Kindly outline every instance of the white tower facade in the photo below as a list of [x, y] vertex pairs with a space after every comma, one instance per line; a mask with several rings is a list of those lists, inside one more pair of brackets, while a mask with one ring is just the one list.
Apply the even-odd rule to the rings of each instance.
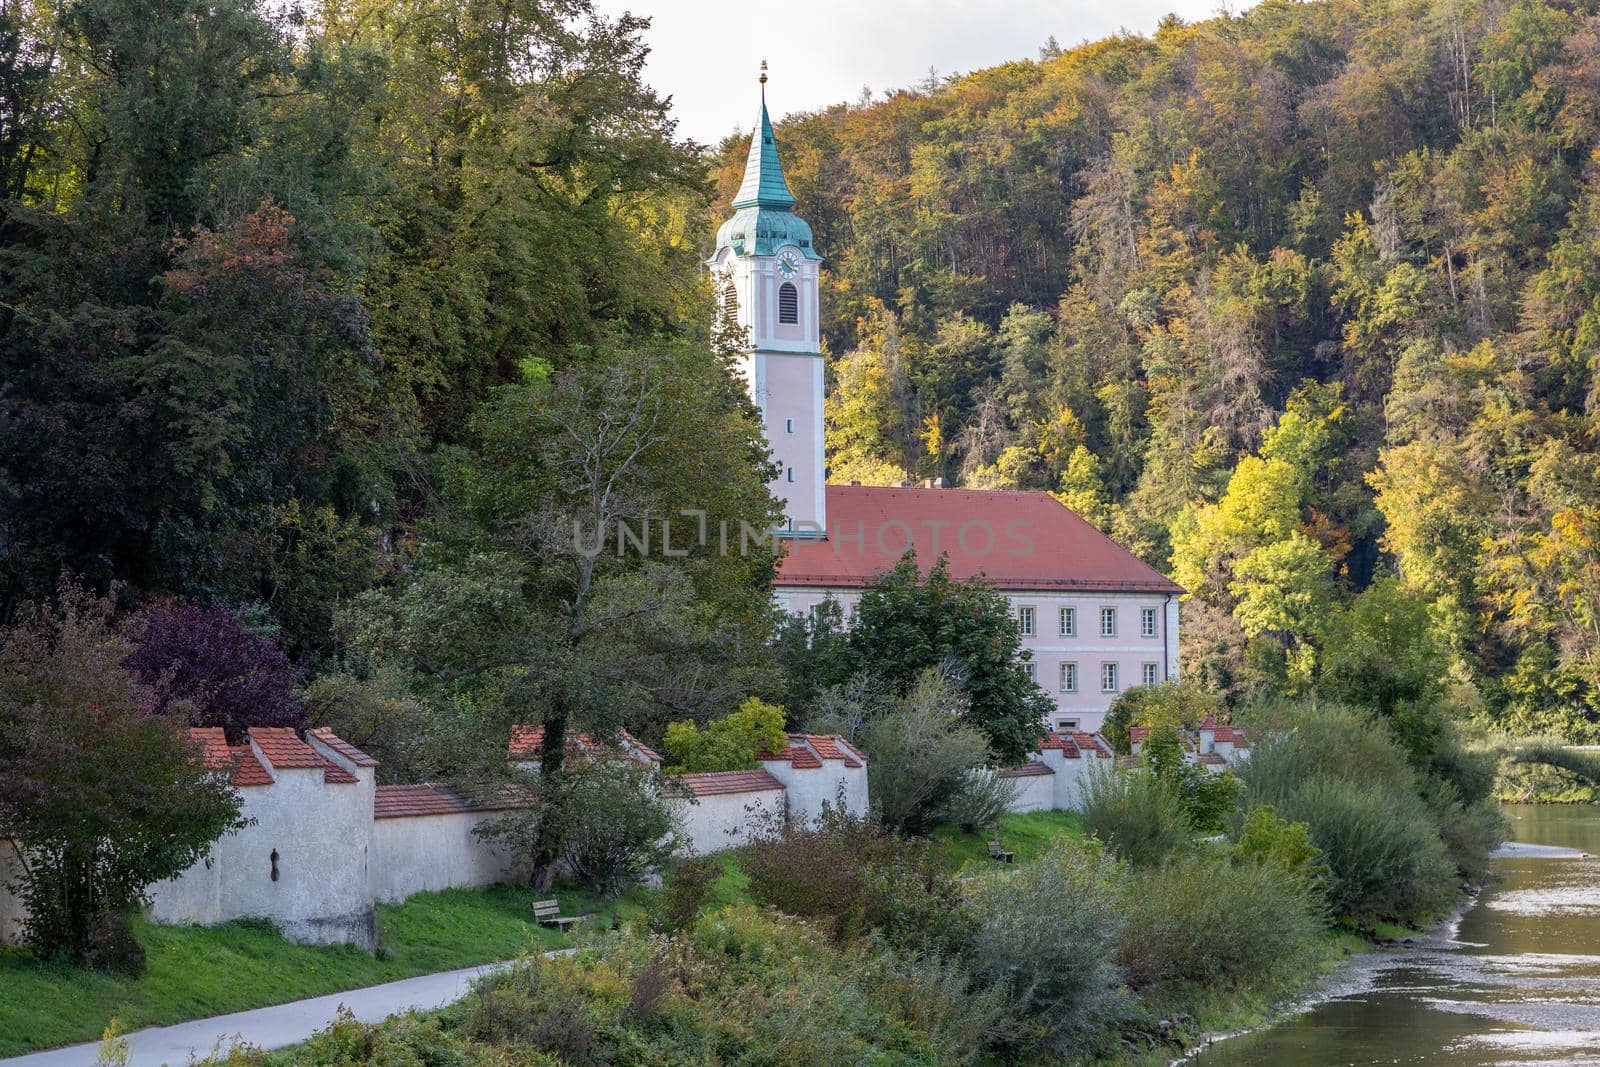
[[761, 412], [767, 441], [780, 468], [769, 489], [783, 503], [785, 522], [779, 532], [792, 536], [822, 536], [826, 530], [823, 404], [824, 368], [820, 346], [819, 257], [813, 245], [810, 227], [790, 210], [796, 202], [784, 178], [764, 98], [764, 72], [760, 117], [753, 137], [743, 182], [732, 203], [736, 214], [719, 229], [716, 251], [709, 263], [725, 313], [732, 315], [748, 341], [740, 364], [753, 401]]

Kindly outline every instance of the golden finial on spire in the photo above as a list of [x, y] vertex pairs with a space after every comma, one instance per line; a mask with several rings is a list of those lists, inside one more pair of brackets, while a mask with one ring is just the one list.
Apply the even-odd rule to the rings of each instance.
[[767, 62], [764, 58], [760, 64], [760, 72], [759, 80], [760, 84], [764, 86], [767, 82], [768, 78], [767, 72], [768, 66]]

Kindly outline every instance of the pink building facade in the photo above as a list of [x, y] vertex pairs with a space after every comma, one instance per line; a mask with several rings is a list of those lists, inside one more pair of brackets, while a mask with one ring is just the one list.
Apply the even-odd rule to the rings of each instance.
[[[1046, 727], [1058, 732], [1099, 732], [1111, 703], [1127, 688], [1178, 680], [1178, 598], [1146, 593], [1101, 593], [1085, 595], [1019, 591], [1009, 593], [1035, 680], [1057, 705]], [[830, 596], [839, 603], [847, 620], [853, 616], [859, 590], [781, 585], [776, 589], [779, 608], [794, 614], [808, 614]], [[1102, 632], [1102, 621], [1109, 611], [1111, 633]]]

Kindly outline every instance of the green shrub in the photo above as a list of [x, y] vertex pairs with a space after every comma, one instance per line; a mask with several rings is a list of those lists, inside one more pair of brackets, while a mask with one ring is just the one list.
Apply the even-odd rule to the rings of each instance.
[[1420, 923], [1446, 909], [1458, 884], [1454, 864], [1427, 809], [1416, 795], [1375, 790], [1363, 784], [1318, 776], [1311, 779], [1280, 805], [1285, 817], [1308, 823], [1313, 842], [1322, 850], [1328, 866], [1326, 890], [1330, 910], [1360, 928], [1370, 929], [1380, 922]]
[[1449, 783], [1435, 779], [1424, 797], [1436, 821], [1439, 833], [1460, 876], [1475, 884], [1481, 883], [1489, 874], [1489, 855], [1507, 836], [1507, 824], [1494, 803], [1486, 798], [1463, 804]]
[[702, 907], [711, 899], [715, 884], [723, 872], [723, 864], [715, 857], [693, 857], [674, 861], [667, 870], [662, 889], [655, 904], [655, 926], [665, 932], [672, 932], [692, 924]]
[[830, 808], [815, 826], [773, 825], [754, 834], [743, 861], [751, 898], [791, 915], [825, 920], [835, 940], [846, 940], [876, 930], [892, 945], [914, 951], [953, 951], [965, 942], [967, 922], [954, 879], [929, 841], [894, 837], [870, 821]]
[[1233, 847], [1235, 860], [1273, 866], [1289, 874], [1307, 888], [1321, 892], [1321, 880], [1326, 874], [1326, 865], [1320, 862], [1323, 853], [1311, 840], [1309, 825], [1304, 822], [1290, 822], [1278, 816], [1271, 805], [1261, 805], [1250, 810], [1240, 829]]
[[678, 819], [662, 796], [656, 773], [628, 758], [580, 760], [571, 771], [562, 809], [565, 824], [562, 839], [562, 856], [567, 866], [585, 885], [608, 897], [641, 882], [649, 874], [662, 868], [675, 850]]
[[938, 822], [993, 819], [1005, 811], [1016, 794], [1012, 783], [984, 769], [989, 757], [987, 737], [968, 722], [971, 703], [958, 675], [947, 668], [932, 667], [921, 672], [903, 696], [883, 692], [866, 676], [859, 677], [850, 685], [825, 691], [812, 729], [841, 733], [868, 755], [869, 791], [879, 817], [885, 826], [900, 833], [925, 834]]
[[84, 961], [90, 967], [116, 976], [133, 977], [143, 973], [146, 963], [146, 956], [133, 931], [131, 915], [125, 911], [103, 912], [91, 929]]
[[1238, 765], [1238, 772], [1245, 782], [1253, 803], [1277, 803], [1314, 775], [1367, 783], [1377, 791], [1416, 792], [1416, 779], [1403, 750], [1395, 742], [1382, 723], [1369, 714], [1343, 706], [1306, 699], [1252, 710], [1251, 716], [1262, 725], [1262, 735], [1247, 760]]
[[784, 709], [752, 697], [745, 700], [737, 710], [722, 718], [708, 723], [703, 730], [694, 721], [686, 720], [670, 724], [665, 731], [663, 746], [672, 758], [670, 773], [707, 772], [755, 768], [760, 751], [778, 751], [787, 744]]
[[1062, 843], [1026, 865], [1013, 869], [990, 868], [966, 881], [963, 890], [977, 926], [966, 959], [979, 982], [1003, 985], [1009, 996], [1013, 1021], [1002, 1033], [1003, 1044], [1033, 1053], [1046, 1049], [1064, 1057], [1096, 1052], [1107, 1031], [1106, 1024], [1120, 1011], [1119, 978], [1113, 954], [1121, 928], [1122, 873], [1118, 864], [1096, 844], [1072, 841]]
[[1237, 809], [1242, 787], [1238, 779], [1228, 770], [1213, 772], [1186, 758], [1182, 742], [1175, 728], [1169, 725], [1153, 727], [1142, 748], [1142, 763], [1155, 780], [1170, 789], [1180, 800], [1194, 831], [1206, 833], [1220, 833]]
[[[1328, 869], [1326, 883], [1328, 902], [1333, 914], [1367, 930], [1381, 922], [1419, 923], [1440, 912], [1448, 903], [1456, 888], [1457, 866], [1443, 839], [1439, 817], [1423, 799], [1424, 784], [1410, 767], [1406, 753], [1381, 722], [1363, 713], [1308, 701], [1294, 709], [1294, 718], [1263, 738], [1240, 770], [1254, 802], [1272, 805], [1284, 819], [1307, 822], [1312, 842], [1322, 850]], [[1452, 832], [1459, 834], [1463, 859], [1471, 860], [1472, 844], [1484, 830], [1463, 808]], [[1437, 803], [1448, 812], [1452, 794], [1440, 794]]]
[[1119, 857], [1138, 866], [1156, 863], [1191, 844], [1195, 832], [1181, 798], [1144, 768], [1124, 771], [1102, 766], [1091, 772], [1084, 789], [1082, 815], [1086, 831], [1098, 838]]
[[1297, 974], [1315, 945], [1321, 926], [1307, 890], [1295, 876], [1272, 864], [1234, 864], [1219, 856], [1182, 855], [1159, 867], [1137, 870], [1130, 876], [1122, 905], [1126, 916], [1117, 942], [1117, 958], [1128, 984], [1136, 989], [1182, 984], [1269, 988], [1277, 978]]
[[939, 821], [954, 824], [964, 831], [969, 833], [994, 827], [1009, 810], [1017, 794], [1017, 786], [1012, 780], [1002, 777], [991, 768], [974, 768], [963, 775], [953, 794], [945, 803], [939, 814]]

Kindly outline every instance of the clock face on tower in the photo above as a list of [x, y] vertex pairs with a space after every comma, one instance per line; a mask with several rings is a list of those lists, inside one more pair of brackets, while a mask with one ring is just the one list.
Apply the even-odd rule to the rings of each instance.
[[778, 271], [786, 278], [792, 278], [797, 274], [799, 267], [799, 260], [795, 253], [787, 251], [778, 256]]

